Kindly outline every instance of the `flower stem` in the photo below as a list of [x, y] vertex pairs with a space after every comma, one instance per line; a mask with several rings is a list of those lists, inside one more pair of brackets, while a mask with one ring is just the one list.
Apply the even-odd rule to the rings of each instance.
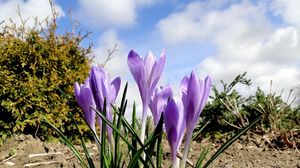
[[143, 104], [143, 107], [142, 120], [141, 130], [140, 139], [142, 142], [143, 143], [144, 143], [145, 135], [146, 126], [147, 112], [148, 108], [147, 104]]
[[177, 159], [176, 155], [172, 160], [172, 168], [179, 168], [179, 161], [180, 161], [178, 157]]
[[[146, 105], [144, 102], [143, 107], [142, 121], [141, 130], [140, 139], [143, 144], [144, 144], [145, 135], [146, 127], [147, 112], [148, 108], [147, 103]], [[144, 159], [146, 158], [146, 154], [144, 152], [142, 158]]]
[[185, 168], [186, 162], [187, 162], [187, 158], [190, 146], [192, 135], [193, 132], [189, 130], [187, 130], [187, 135], [184, 147], [184, 151], [182, 160], [180, 166], [180, 168]]

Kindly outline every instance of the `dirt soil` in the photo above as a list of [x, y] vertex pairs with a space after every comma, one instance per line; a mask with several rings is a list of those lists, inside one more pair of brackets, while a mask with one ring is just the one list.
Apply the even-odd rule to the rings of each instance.
[[[31, 168], [78, 168], [82, 167], [80, 163], [68, 147], [61, 143], [57, 142], [53, 143], [43, 142], [29, 135], [19, 135], [9, 138], [0, 148], [0, 168], [22, 168], [26, 167]], [[236, 142], [223, 153], [211, 164], [210, 168], [300, 168], [300, 152], [295, 148], [290, 148], [282, 150], [274, 149], [266, 147], [259, 147], [252, 143], [243, 144], [240, 142]], [[217, 148], [214, 144], [206, 142], [198, 143], [200, 142], [192, 142], [192, 149], [189, 156], [194, 163], [204, 145], [210, 145], [213, 153]], [[170, 154], [168, 145], [164, 145], [164, 158], [163, 167], [170, 167]], [[97, 153], [97, 149], [95, 145], [91, 144], [87, 146], [94, 155], [93, 156], [96, 164], [98, 158]]]

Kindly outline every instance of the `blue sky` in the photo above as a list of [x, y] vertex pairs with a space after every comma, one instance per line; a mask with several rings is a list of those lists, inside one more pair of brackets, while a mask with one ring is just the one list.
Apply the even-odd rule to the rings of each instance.
[[[113, 77], [120, 75], [123, 79], [134, 83], [126, 64], [127, 55], [130, 49], [134, 49], [143, 57], [150, 50], [158, 57], [162, 49], [166, 49], [167, 61], [160, 85], [169, 83], [176, 87], [184, 75], [188, 75], [192, 70], [196, 71], [199, 77], [210, 75], [215, 85], [219, 85], [219, 80], [230, 81], [237, 75], [246, 71], [253, 82], [253, 88], [240, 88], [242, 92], [255, 91], [257, 85], [268, 91], [270, 87], [270, 81], [273, 80], [273, 90], [279, 92], [283, 89], [288, 90], [300, 85], [299, 63], [300, 59], [300, 0], [294, 0], [191, 0], [187, 1], [173, 0], [162, 1], [158, 0], [84, 0], [55, 0], [55, 7], [59, 14], [59, 31], [70, 30], [70, 21], [67, 14], [69, 9], [74, 19], [79, 23], [78, 29], [84, 32], [89, 31], [93, 32], [88, 40], [83, 43], [84, 46], [89, 42], [94, 42], [93, 53], [96, 62], [101, 63], [107, 55], [106, 51], [117, 44], [118, 49], [110, 63], [106, 67]], [[13, 19], [18, 24], [17, 5], [19, 5], [23, 16], [28, 19], [37, 16], [41, 20], [50, 15], [50, 10], [48, 0], [0, 0], [0, 20]], [[132, 84], [131, 92], [136, 93], [136, 87]], [[29, 20], [28, 25], [34, 23]], [[138, 98], [138, 94], [132, 97]]]

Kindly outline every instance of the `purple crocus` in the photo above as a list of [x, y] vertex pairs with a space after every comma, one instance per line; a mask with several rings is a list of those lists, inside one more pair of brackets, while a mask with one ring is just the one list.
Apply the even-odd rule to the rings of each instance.
[[87, 122], [93, 131], [96, 133], [95, 126], [95, 120], [96, 114], [94, 110], [90, 106], [95, 107], [95, 102], [93, 96], [93, 94], [90, 88], [89, 82], [89, 78], [87, 78], [84, 84], [78, 84], [77, 81], [74, 85], [74, 89], [75, 95], [76, 100], [83, 111], [84, 116]]
[[151, 111], [152, 111], [153, 121], [154, 119], [154, 124], [157, 125], [159, 121], [161, 114], [164, 110], [165, 108], [169, 98], [172, 97], [173, 97], [173, 91], [171, 86], [168, 85], [164, 87], [157, 87], [154, 92], [154, 94], [150, 100], [149, 106]]
[[168, 141], [171, 148], [172, 158], [173, 167], [177, 167], [176, 163], [177, 153], [183, 137], [186, 125], [186, 121], [184, 117], [184, 110], [182, 102], [180, 101], [176, 104], [173, 98], [170, 98], [163, 114], [164, 115], [165, 125], [167, 136]]
[[182, 98], [183, 106], [184, 104], [184, 109], [186, 124], [186, 137], [185, 148], [183, 156], [182, 164], [181, 167], [184, 167], [186, 160], [191, 139], [193, 131], [196, 126], [199, 119], [200, 114], [202, 111], [207, 101], [211, 87], [211, 79], [208, 75], [205, 79], [201, 80], [197, 79], [196, 74], [192, 70], [190, 77], [185, 76], [181, 83]]
[[[104, 104], [104, 100], [106, 100], [106, 106], [105, 104], [106, 112], [106, 116], [109, 121], [112, 121], [112, 117], [110, 105], [114, 103], [120, 88], [121, 80], [119, 77], [115, 78], [111, 83], [108, 75], [104, 69], [103, 67], [99, 67], [93, 66], [89, 77], [90, 81], [91, 89], [94, 97], [97, 110], [101, 112], [103, 111]], [[112, 128], [108, 126], [107, 129], [109, 140], [111, 140], [112, 132]], [[101, 119], [99, 118], [98, 120], [101, 127]]]
[[141, 134], [140, 140], [144, 141], [145, 130], [146, 126], [146, 121], [147, 115], [148, 105], [150, 102], [150, 98], [154, 91], [162, 73], [165, 62], [166, 57], [164, 51], [161, 54], [160, 58], [156, 61], [152, 53], [150, 51], [144, 60], [133, 50], [131, 50], [128, 55], [128, 65], [133, 77], [136, 82], [138, 86], [143, 105], [142, 123]]
[[200, 114], [202, 111], [207, 101], [211, 87], [211, 79], [208, 75], [204, 80], [198, 80], [193, 70], [190, 76], [190, 77], [185, 76], [181, 83], [182, 99], [182, 101], [184, 105], [184, 109], [186, 116], [187, 129], [192, 131], [195, 127], [198, 121]]

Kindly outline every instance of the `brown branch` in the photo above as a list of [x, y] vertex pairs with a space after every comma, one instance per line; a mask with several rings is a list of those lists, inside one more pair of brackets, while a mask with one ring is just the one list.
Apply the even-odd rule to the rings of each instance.
[[28, 156], [29, 158], [34, 157], [46, 156], [53, 155], [63, 155], [63, 153], [62, 152], [59, 152], [55, 153], [43, 153], [35, 154], [31, 154]]
[[116, 43], [112, 49], [108, 49], [107, 51], [108, 55], [106, 59], [100, 66], [104, 67], [113, 57], [113, 55], [117, 50], [117, 45]]
[[49, 161], [47, 162], [38, 162], [26, 164], [25, 163], [24, 167], [30, 167], [42, 165], [47, 165], [57, 163], [59, 163], [59, 161]]
[[[194, 168], [195, 166], [191, 160], [187, 159], [187, 164]], [[178, 151], [177, 153], [177, 157], [181, 159], [182, 161], [183, 155], [182, 153]]]
[[8, 161], [9, 160], [10, 160], [18, 155], [18, 153], [15, 154], [7, 158], [0, 162], [0, 165]]

